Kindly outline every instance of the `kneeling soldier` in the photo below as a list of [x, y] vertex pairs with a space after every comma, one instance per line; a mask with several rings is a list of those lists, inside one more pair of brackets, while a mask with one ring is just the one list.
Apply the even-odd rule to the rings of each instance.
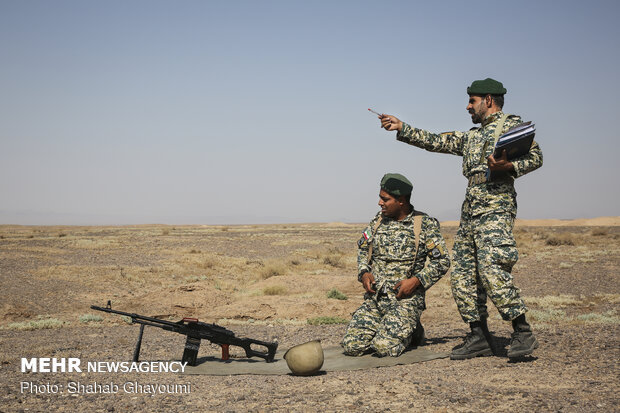
[[345, 354], [355, 356], [374, 351], [379, 356], [400, 356], [409, 345], [418, 346], [424, 338], [424, 331], [419, 319], [425, 307], [425, 292], [449, 270], [450, 261], [437, 219], [415, 210], [410, 201], [412, 183], [401, 174], [386, 174], [381, 181], [379, 206], [381, 210], [370, 223], [358, 243], [358, 278], [366, 292], [362, 306], [355, 312], [342, 341]]

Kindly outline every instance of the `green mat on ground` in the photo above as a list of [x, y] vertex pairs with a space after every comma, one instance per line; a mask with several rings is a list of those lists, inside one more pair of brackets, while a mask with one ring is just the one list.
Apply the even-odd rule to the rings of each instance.
[[[333, 371], [356, 370], [416, 363], [435, 359], [448, 357], [450, 353], [436, 353], [422, 347], [409, 350], [398, 357], [376, 357], [372, 355], [366, 355], [359, 357], [352, 357], [344, 355], [340, 346], [323, 348], [324, 354], [324, 361], [321, 371]], [[284, 351], [276, 353], [274, 362], [268, 363], [259, 358], [237, 358], [224, 361], [214, 357], [201, 358], [197, 366], [187, 366], [184, 374], [229, 375], [254, 374], [259, 375], [282, 375], [291, 373], [283, 357]]]

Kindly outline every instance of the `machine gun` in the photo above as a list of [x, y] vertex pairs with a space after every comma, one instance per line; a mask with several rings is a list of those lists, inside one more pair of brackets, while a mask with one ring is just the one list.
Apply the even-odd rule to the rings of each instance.
[[[186, 362], [191, 366], [195, 366], [200, 345], [202, 339], [206, 339], [215, 344], [219, 344], [222, 348], [222, 360], [229, 360], [229, 345], [240, 347], [244, 349], [247, 357], [259, 357], [264, 359], [268, 362], [273, 362], [278, 344], [277, 342], [268, 342], [247, 338], [239, 338], [231, 331], [219, 325], [200, 322], [195, 318], [184, 318], [177, 322], [173, 322], [126, 312], [111, 309], [111, 301], [108, 300], [106, 307], [93, 306], [89, 308], [99, 311], [117, 314], [131, 318], [132, 323], [140, 324], [140, 330], [133, 356], [133, 361], [137, 362], [139, 357], [144, 327], [148, 325], [188, 336], [187, 337], [181, 362]], [[252, 346], [263, 346], [267, 351], [255, 350]]]

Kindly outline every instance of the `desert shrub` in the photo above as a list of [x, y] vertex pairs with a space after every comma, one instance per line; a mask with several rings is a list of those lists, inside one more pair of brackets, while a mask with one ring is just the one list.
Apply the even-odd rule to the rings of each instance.
[[263, 294], [272, 296], [275, 295], [285, 295], [287, 290], [284, 286], [279, 285], [275, 285], [273, 286], [265, 287], [263, 290]]
[[549, 308], [563, 308], [569, 306], [573, 306], [582, 304], [583, 302], [580, 298], [572, 295], [559, 294], [561, 295], [551, 295], [539, 297], [529, 297], [528, 302], [536, 305], [546, 309]]
[[616, 315], [614, 310], [603, 313], [590, 313], [579, 315], [578, 314], [577, 319], [586, 323], [607, 324], [620, 324], [620, 318]]
[[57, 319], [50, 318], [48, 319], [42, 319], [23, 322], [12, 323], [4, 328], [11, 330], [30, 331], [30, 330], [47, 329], [60, 328], [70, 323], [67, 323]]
[[323, 258], [323, 264], [329, 265], [336, 268], [343, 268], [344, 266], [343, 262], [342, 261], [342, 257], [337, 255], [330, 255]]
[[308, 251], [308, 256], [314, 259], [318, 262], [324, 265], [328, 265], [337, 268], [345, 268], [345, 263], [342, 257], [346, 254], [339, 249], [334, 247], [325, 248]]
[[100, 322], [103, 321], [103, 317], [102, 317], [98, 315], [88, 314], [84, 314], [79, 317], [79, 321], [82, 323], [96, 322]]
[[565, 233], [566, 234], [556, 234], [552, 235], [546, 239], [546, 245], [554, 246], [558, 246], [565, 245], [572, 246], [576, 244], [575, 239], [573, 235]]
[[337, 324], [348, 324], [349, 321], [343, 318], [337, 317], [325, 316], [321, 316], [319, 317], [311, 318], [307, 319], [307, 323], [311, 325], [316, 325]]
[[262, 279], [266, 279], [275, 276], [280, 276], [285, 274], [286, 268], [280, 263], [271, 263], [264, 266], [259, 273], [259, 274]]
[[538, 231], [538, 232], [535, 233], [532, 238], [534, 240], [545, 240], [549, 238], [549, 234], [546, 234], [548, 233]]
[[332, 289], [327, 293], [327, 297], [328, 299], [347, 300], [348, 298], [347, 296], [338, 290], [336, 289]]
[[532, 320], [542, 322], [553, 322], [570, 321], [571, 317], [567, 316], [565, 311], [557, 309], [548, 309], [543, 311], [537, 310], [531, 310], [527, 313]]
[[602, 302], [613, 304], [617, 304], [620, 303], [620, 294], [602, 293], [598, 294], [597, 293], [594, 297], [598, 300]]
[[214, 268], [217, 264], [217, 260], [213, 257], [206, 257], [205, 259], [200, 262], [197, 266], [200, 268], [205, 269], [209, 269]]
[[607, 229], [603, 228], [596, 228], [591, 231], [591, 235], [594, 236], [604, 236], [608, 235], [608, 233]]

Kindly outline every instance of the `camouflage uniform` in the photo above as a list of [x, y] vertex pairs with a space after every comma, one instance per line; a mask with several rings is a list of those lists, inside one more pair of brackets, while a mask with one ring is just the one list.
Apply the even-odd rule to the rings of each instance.
[[[461, 212], [461, 219], [453, 251], [454, 266], [451, 277], [452, 293], [464, 322], [475, 322], [488, 316], [486, 305], [487, 294], [505, 320], [513, 320], [527, 310], [521, 298], [519, 289], [514, 286], [511, 271], [518, 258], [513, 228], [517, 207], [514, 179], [539, 168], [543, 160], [539, 145], [534, 141], [528, 154], [513, 160], [514, 171], [493, 178], [488, 182], [479, 182], [487, 170], [487, 158], [493, 151], [495, 130], [503, 113], [499, 111], [488, 116], [479, 127], [466, 132], [451, 132], [435, 134], [404, 124], [397, 136], [397, 140], [434, 152], [449, 153], [463, 157], [463, 174], [469, 181]], [[522, 122], [519, 116], [509, 115], [504, 123], [502, 133]]]
[[[358, 281], [365, 272], [372, 272], [376, 282], [375, 294], [365, 293], [364, 303], [354, 314], [342, 342], [346, 355], [360, 355], [371, 348], [380, 356], [398, 356], [407, 348], [425, 305], [425, 291], [438, 281], [449, 269], [450, 262], [437, 220], [426, 215], [416, 215], [412, 212], [400, 221], [384, 217], [380, 225], [367, 241], [363, 236], [358, 245]], [[422, 283], [409, 298], [395, 299], [396, 293], [393, 288], [397, 282], [415, 275]], [[422, 224], [418, 252], [415, 258], [414, 220], [422, 219]], [[365, 233], [370, 235], [381, 214], [380, 212], [370, 223]], [[371, 262], [368, 262], [369, 243], [373, 245]], [[425, 267], [427, 257], [431, 259]]]

